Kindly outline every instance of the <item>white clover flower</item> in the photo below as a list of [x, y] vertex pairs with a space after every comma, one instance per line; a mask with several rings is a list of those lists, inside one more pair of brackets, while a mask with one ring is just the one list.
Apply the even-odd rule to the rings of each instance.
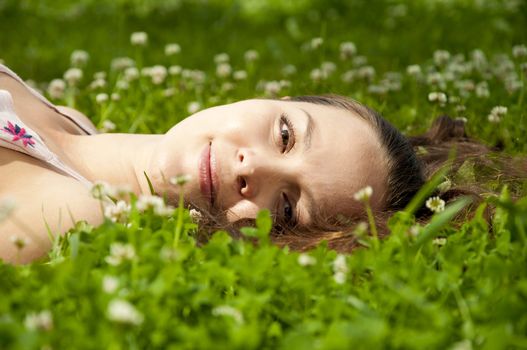
[[129, 87], [129, 82], [125, 80], [118, 80], [116, 83], [116, 88], [119, 90], [127, 90]]
[[215, 95], [208, 97], [208, 103], [214, 105], [219, 103], [221, 99], [219, 96]]
[[422, 75], [422, 71], [420, 66], [416, 64], [412, 65], [409, 65], [406, 70], [407, 74], [415, 78], [415, 77], [419, 77]]
[[120, 199], [117, 203], [105, 206], [104, 212], [104, 216], [108, 218], [114, 222], [125, 222], [131, 209], [131, 205]]
[[216, 68], [216, 75], [221, 78], [225, 78], [229, 76], [231, 74], [232, 70], [231, 66], [229, 63], [225, 62], [221, 63], [219, 63]]
[[416, 224], [410, 227], [409, 232], [410, 236], [415, 237], [417, 237], [420, 233], [422, 228], [421, 227], [421, 226]]
[[137, 209], [142, 212], [151, 209], [155, 208], [157, 206], [164, 206], [164, 202], [162, 198], [156, 195], [153, 195], [141, 194], [138, 199], [136, 203]]
[[4, 198], [0, 198], [0, 223], [4, 220], [12, 213], [16, 206], [16, 202], [14, 198], [10, 197], [2, 197]]
[[94, 80], [101, 79], [102, 79], [106, 80], [107, 74], [105, 71], [97, 71], [99, 72], [95, 72], [93, 76]]
[[100, 131], [104, 133], [109, 132], [115, 130], [116, 126], [111, 120], [106, 119], [106, 120], [103, 121], [102, 126], [100, 129]]
[[353, 233], [357, 236], [365, 236], [367, 233], [368, 229], [368, 225], [366, 222], [362, 221], [355, 226]]
[[328, 61], [326, 61], [321, 64], [321, 69], [326, 75], [327, 76], [331, 75], [336, 69], [337, 67], [335, 63]]
[[342, 254], [338, 254], [334, 261], [333, 262], [333, 270], [335, 273], [340, 272], [345, 273], [345, 274], [349, 272], [349, 270], [346, 259], [346, 256]]
[[310, 44], [311, 49], [315, 50], [319, 48], [323, 44], [324, 40], [320, 37], [316, 37], [311, 39]]
[[151, 66], [149, 73], [150, 76], [153, 84], [159, 85], [159, 84], [163, 83], [167, 75], [167, 68], [161, 65], [156, 65], [152, 67]]
[[471, 56], [471, 60], [476, 68], [476, 69], [480, 70], [487, 65], [487, 59], [483, 51], [479, 49], [476, 49], [472, 51]]
[[138, 68], [134, 67], [126, 67], [124, 71], [124, 79], [129, 82], [133, 81], [139, 78], [140, 74]]
[[109, 320], [120, 323], [135, 325], [140, 325], [144, 321], [144, 317], [132, 304], [127, 301], [120, 299], [113, 299], [109, 304], [107, 310], [107, 316]]
[[199, 211], [195, 209], [190, 209], [189, 214], [193, 221], [198, 222], [202, 220], [203, 218], [203, 214]]
[[120, 71], [130, 67], [134, 66], [135, 64], [134, 60], [128, 57], [118, 57], [114, 59], [113, 59], [111, 63], [111, 69], [113, 70]]
[[91, 189], [91, 195], [96, 199], [103, 199], [107, 196], [111, 196], [113, 197], [116, 192], [116, 188], [104, 181], [95, 181]]
[[85, 65], [88, 61], [89, 59], [89, 55], [86, 51], [82, 50], [76, 50], [74, 51], [73, 51], [70, 57], [70, 61], [72, 65], [72, 66], [77, 67]]
[[205, 72], [198, 70], [192, 70], [190, 76], [191, 79], [194, 83], [199, 84], [203, 83], [205, 81], [206, 77], [206, 76]]
[[501, 117], [498, 115], [493, 114], [489, 114], [488, 117], [488, 121], [492, 123], [499, 123], [501, 121]]
[[366, 65], [368, 61], [366, 56], [365, 56], [360, 55], [353, 58], [352, 62], [354, 66], [358, 67]]
[[281, 85], [279, 81], [269, 81], [265, 83], [264, 88], [265, 94], [269, 96], [275, 96], [279, 94], [281, 90]]
[[357, 71], [357, 77], [368, 80], [372, 80], [374, 77], [376, 73], [374, 67], [370, 66], [362, 66], [364, 67], [360, 67]]
[[527, 46], [523, 45], [517, 45], [513, 47], [512, 50], [513, 57], [518, 58], [520, 58], [527, 57]]
[[504, 79], [505, 85], [506, 90], [511, 94], [516, 91], [522, 89], [523, 86], [523, 82], [519, 81], [516, 76], [517, 75], [511, 75]]
[[96, 102], [99, 104], [103, 104], [107, 102], [109, 98], [108, 94], [106, 93], [100, 93], [96, 95]]
[[283, 79], [279, 81], [279, 82], [281, 89], [286, 89], [290, 88], [292, 83], [288, 80], [283, 80]]
[[34, 80], [28, 79], [29, 80], [25, 80], [26, 84], [32, 88], [33, 89], [38, 90], [37, 84]]
[[230, 58], [228, 54], [226, 53], [220, 53], [214, 56], [214, 62], [218, 65], [222, 63], [225, 63], [229, 62]]
[[130, 244], [125, 244], [118, 242], [112, 244], [110, 247], [110, 254], [104, 259], [109, 265], [116, 266], [120, 265], [124, 261], [128, 260], [130, 261], [135, 259], [136, 255], [134, 247]]
[[178, 65], [173, 65], [169, 67], [168, 71], [171, 76], [176, 76], [180, 75], [182, 71], [182, 67]]
[[442, 92], [430, 92], [428, 95], [428, 100], [431, 102], [436, 102], [441, 105], [446, 103], [448, 99], [446, 94]]
[[194, 102], [190, 102], [187, 106], [187, 109], [188, 113], [193, 114], [199, 111], [202, 107], [200, 103], [196, 101], [192, 101]]
[[496, 106], [492, 108], [491, 113], [492, 114], [499, 116], [504, 116], [506, 115], [508, 111], [507, 107], [503, 106]]
[[[456, 121], [460, 121], [466, 124], [468, 121], [469, 120], [465, 117], [456, 117], [455, 119]], [[460, 106], [457, 106], [457, 107], [461, 107]], [[465, 106], [461, 106], [462, 107], [463, 107]]]
[[310, 73], [310, 79], [314, 81], [315, 82], [319, 82], [323, 80], [327, 79], [327, 75], [323, 70], [319, 68], [314, 68]]
[[31, 243], [31, 241], [29, 238], [25, 237], [21, 237], [16, 235], [12, 235], [10, 238], [11, 243], [19, 250], [21, 250]]
[[291, 64], [288, 64], [284, 66], [281, 71], [282, 74], [287, 77], [287, 76], [291, 76], [297, 73], [297, 67]]
[[346, 257], [344, 255], [340, 254], [339, 254], [333, 262], [333, 270], [334, 274], [333, 278], [337, 284], [344, 284], [346, 280], [349, 269], [346, 261]]
[[247, 63], [253, 62], [257, 60], [259, 57], [259, 53], [255, 50], [249, 50], [244, 53], [244, 58]]
[[110, 96], [111, 100], [114, 101], [118, 101], [122, 98], [121, 97], [119, 93], [112, 93]]
[[174, 212], [174, 208], [170, 206], [165, 204], [164, 200], [160, 197], [155, 195], [149, 195], [141, 194], [136, 202], [136, 206], [139, 211], [142, 212], [152, 209], [155, 215], [162, 216], [171, 216]]
[[151, 75], [152, 67], [143, 67], [140, 72], [140, 75], [143, 76], [147, 77], [151, 77]]
[[348, 59], [355, 55], [357, 51], [356, 46], [353, 42], [343, 42], [339, 45], [340, 57], [343, 61], [344, 60]]
[[373, 190], [371, 186], [367, 186], [357, 191], [353, 196], [353, 198], [358, 201], [365, 202], [369, 201], [373, 193]]
[[104, 79], [96, 79], [90, 83], [90, 89], [94, 90], [104, 88], [107, 84], [106, 80]]
[[129, 200], [130, 196], [133, 192], [132, 187], [128, 184], [120, 184], [122, 185], [112, 186], [112, 191], [111, 196], [118, 200]]
[[377, 85], [373, 84], [368, 86], [368, 92], [373, 94], [382, 95], [386, 94], [389, 90], [385, 85]]
[[189, 182], [192, 181], [192, 176], [187, 174], [181, 174], [183, 175], [174, 176], [168, 179], [170, 184], [179, 186], [183, 186]]
[[170, 88], [164, 89], [163, 92], [163, 96], [168, 98], [174, 96], [176, 91], [175, 88], [171, 87]]
[[230, 306], [226, 305], [221, 305], [223, 306], [218, 306], [212, 309], [212, 315], [217, 316], [228, 316], [233, 318], [238, 324], [242, 324], [244, 321], [243, 314], [238, 310]]
[[70, 85], [73, 86], [77, 84], [82, 78], [83, 76], [83, 72], [81, 69], [77, 68], [70, 68], [64, 73], [63, 77], [66, 82]]
[[465, 91], [468, 92], [474, 91], [476, 87], [475, 83], [471, 80], [470, 79], [467, 79], [463, 80], [459, 80], [454, 83], [454, 86], [459, 90]]
[[341, 272], [337, 272], [333, 275], [334, 281], [338, 284], [344, 284], [346, 281], [346, 274]]
[[454, 343], [450, 348], [450, 350], [473, 350], [473, 348], [472, 341], [468, 339], [464, 339], [464, 340]]
[[236, 86], [234, 83], [230, 82], [223, 82], [220, 89], [223, 92], [228, 92], [234, 90]]
[[52, 330], [53, 326], [53, 320], [52, 313], [48, 310], [44, 310], [38, 313], [30, 313], [26, 315], [24, 322], [25, 327], [30, 330], [39, 330], [48, 331]]
[[130, 39], [132, 45], [137, 46], [144, 46], [147, 44], [148, 40], [148, 36], [146, 32], [135, 32], [131, 34]]
[[175, 249], [165, 246], [160, 250], [160, 258], [165, 261], [174, 261], [176, 260], [178, 256], [178, 252]]
[[447, 241], [447, 239], [443, 237], [437, 237], [433, 239], [432, 243], [440, 247], [445, 245]]
[[430, 85], [436, 86], [440, 88], [445, 88], [446, 84], [444, 76], [441, 73], [437, 72], [432, 72], [427, 75], [427, 84]]
[[175, 43], [170, 43], [165, 46], [165, 55], [170, 56], [176, 55], [177, 54], [181, 52], [181, 48], [179, 44]]
[[434, 52], [434, 60], [435, 64], [439, 66], [443, 65], [449, 61], [451, 56], [449, 52], [445, 50], [438, 50]]
[[354, 81], [357, 74], [356, 70], [352, 70], [354, 69], [344, 72], [341, 76], [341, 80], [346, 83], [351, 83]]
[[[462, 105], [457, 105], [455, 108], [456, 112], [461, 113], [465, 112], [466, 110], [466, 106]], [[465, 119], [466, 121], [466, 118]]]
[[119, 279], [113, 276], [108, 276], [108, 275], [103, 277], [102, 284], [102, 288], [104, 292], [109, 294], [113, 293], [118, 289], [119, 285]]
[[436, 213], [438, 213], [444, 211], [445, 207], [445, 201], [440, 198], [441, 197], [435, 196], [434, 197], [430, 197], [426, 202], [425, 204], [427, 208]]
[[491, 95], [490, 94], [487, 81], [483, 81], [476, 84], [475, 91], [476, 96], [480, 98], [487, 98]]
[[299, 265], [304, 266], [311, 266], [316, 264], [316, 259], [308, 254], [304, 253], [301, 253], [298, 257], [297, 261]]
[[397, 91], [401, 90], [402, 85], [400, 81], [396, 80], [384, 79], [382, 80], [381, 81], [381, 85], [388, 91]]
[[238, 70], [233, 73], [233, 77], [234, 79], [239, 81], [247, 79], [247, 72], [244, 70]]

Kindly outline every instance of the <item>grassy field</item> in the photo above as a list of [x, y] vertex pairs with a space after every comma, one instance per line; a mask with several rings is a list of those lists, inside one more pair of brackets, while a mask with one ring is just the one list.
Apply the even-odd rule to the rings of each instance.
[[[476, 212], [473, 218], [457, 228], [448, 223], [466, 202], [458, 201], [434, 216], [428, 225], [416, 225], [413, 205], [390, 219], [391, 235], [380, 242], [366, 234], [360, 224], [349, 232], [360, 236], [366, 248], [342, 256], [322, 245], [307, 253], [292, 252], [269, 244], [270, 217], [262, 211], [255, 228], [243, 232], [260, 240], [258, 246], [231, 238], [224, 232], [217, 232], [208, 244], [197, 247], [194, 236], [198, 226], [188, 210], [180, 206], [168, 215], [152, 207], [141, 211], [135, 197], [126, 218], [94, 227], [82, 222], [56, 242], [48, 258], [23, 267], [0, 263], [0, 349], [140, 349], [144, 348], [175, 349], [527, 349], [527, 182], [525, 177], [506, 187], [499, 179], [491, 179], [487, 186], [495, 191]], [[425, 131], [437, 115], [445, 114], [466, 120], [468, 134], [486, 144], [500, 146], [505, 154], [527, 155], [527, 4], [522, 1], [374, 1], [300, 0], [292, 2], [245, 0], [173, 0], [63, 1], [0, 0], [0, 60], [58, 104], [70, 105], [86, 113], [101, 130], [112, 132], [161, 133], [197, 110], [242, 99], [332, 92], [350, 96], [376, 109], [410, 136]], [[478, 179], [479, 174], [468, 165], [450, 180]], [[491, 222], [485, 221], [483, 213], [486, 204], [496, 208]], [[8, 214], [7, 204], [0, 200], [0, 221]], [[417, 200], [424, 201], [428, 195], [425, 190]]]

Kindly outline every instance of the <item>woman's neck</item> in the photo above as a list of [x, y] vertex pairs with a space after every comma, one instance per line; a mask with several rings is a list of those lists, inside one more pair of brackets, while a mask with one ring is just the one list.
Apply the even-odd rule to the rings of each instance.
[[63, 156], [58, 157], [90, 181], [104, 181], [112, 185], [128, 185], [135, 194], [150, 193], [147, 180], [143, 173], [149, 168], [156, 145], [163, 135], [127, 134], [101, 134], [86, 136], [61, 133], [56, 136], [58, 145], [63, 152]]

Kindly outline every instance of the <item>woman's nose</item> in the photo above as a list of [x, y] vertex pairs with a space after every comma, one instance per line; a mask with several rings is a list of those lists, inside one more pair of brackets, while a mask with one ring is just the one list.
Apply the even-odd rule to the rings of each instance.
[[270, 184], [275, 179], [280, 178], [278, 173], [282, 171], [279, 165], [268, 156], [258, 154], [251, 150], [246, 148], [238, 150], [237, 156], [237, 165], [236, 170], [237, 179], [236, 179], [240, 194], [246, 198], [252, 198], [258, 195], [263, 186]]

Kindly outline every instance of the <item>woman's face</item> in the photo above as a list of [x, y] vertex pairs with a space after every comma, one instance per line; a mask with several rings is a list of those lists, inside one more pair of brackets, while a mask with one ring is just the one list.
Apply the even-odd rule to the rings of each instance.
[[164, 185], [159, 170], [165, 179], [179, 175], [190, 175], [190, 180], [183, 188], [186, 202], [215, 216], [231, 222], [246, 218], [254, 218], [260, 209], [267, 208], [272, 212], [275, 219], [288, 224], [310, 225], [315, 216], [332, 217], [338, 214], [351, 217], [363, 211], [361, 204], [353, 200], [353, 194], [369, 184], [373, 189], [372, 204], [374, 208], [381, 207], [386, 185], [386, 167], [385, 154], [372, 127], [360, 117], [347, 110], [305, 102], [278, 100], [253, 99], [207, 109], [194, 114], [173, 127], [165, 135], [153, 159], [150, 175], [155, 189], [167, 192], [169, 199], [174, 199], [180, 189], [173, 185]]

